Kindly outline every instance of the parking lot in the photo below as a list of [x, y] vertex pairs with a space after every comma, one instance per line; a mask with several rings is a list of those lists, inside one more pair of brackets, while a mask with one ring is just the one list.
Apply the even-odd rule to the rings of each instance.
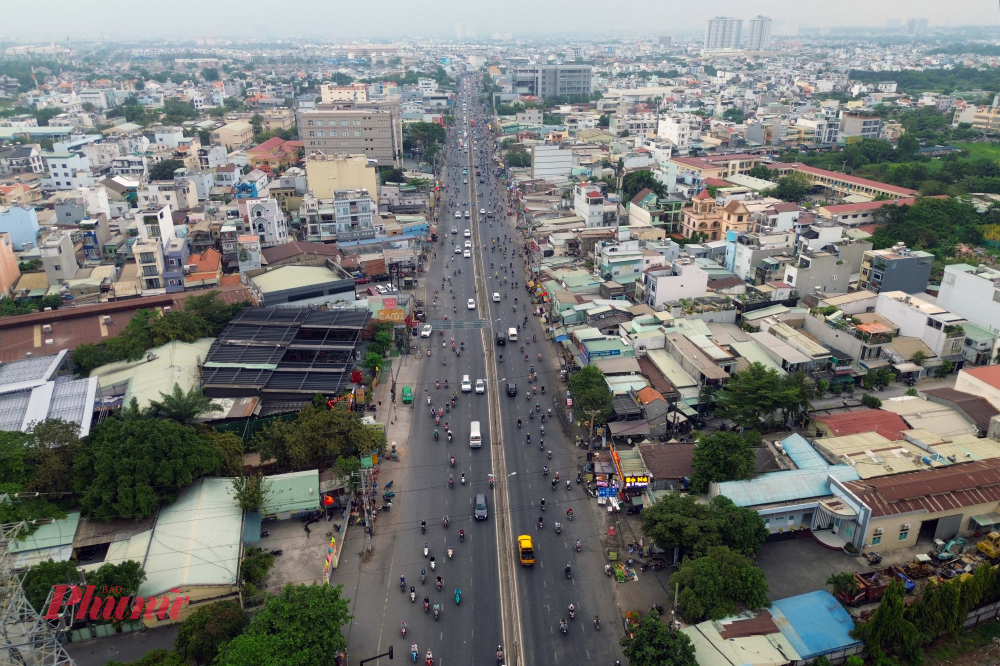
[[832, 550], [820, 545], [810, 537], [769, 543], [765, 543], [757, 557], [758, 566], [766, 573], [769, 586], [769, 599], [774, 600], [811, 592], [820, 589], [833, 590], [825, 585], [829, 575], [845, 571], [870, 571], [866, 560], [860, 557], [851, 556], [840, 550]]
[[265, 580], [265, 586], [269, 592], [276, 593], [287, 584], [309, 584], [322, 581], [324, 574], [324, 563], [333, 523], [322, 519], [317, 523], [309, 525], [311, 532], [307, 534], [303, 523], [298, 520], [288, 520], [263, 523], [262, 530], [269, 531], [269, 536], [261, 539], [257, 546], [270, 550], [283, 550], [282, 555], [275, 557], [275, 564]]

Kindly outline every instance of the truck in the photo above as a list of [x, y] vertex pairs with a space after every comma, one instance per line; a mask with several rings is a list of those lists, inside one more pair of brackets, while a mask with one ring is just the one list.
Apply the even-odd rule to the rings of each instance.
[[891, 580], [880, 571], [875, 571], [863, 574], [855, 572], [854, 577], [857, 584], [854, 594], [847, 590], [842, 590], [837, 593], [837, 598], [846, 605], [857, 607], [867, 603], [873, 603], [879, 601], [882, 597]]
[[977, 550], [993, 562], [1000, 560], [1000, 532], [992, 531], [977, 543]]
[[917, 554], [913, 562], [903, 565], [901, 570], [911, 579], [916, 579], [929, 576], [932, 572], [931, 558], [925, 554]]

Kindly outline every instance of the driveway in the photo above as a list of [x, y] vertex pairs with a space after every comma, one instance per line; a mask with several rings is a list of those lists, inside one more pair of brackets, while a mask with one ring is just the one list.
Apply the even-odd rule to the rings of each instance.
[[757, 562], [767, 575], [769, 587], [769, 597], [772, 601], [821, 589], [832, 590], [825, 585], [827, 578], [832, 574], [844, 571], [869, 571], [866, 561], [859, 557], [850, 556], [842, 551], [829, 549], [820, 545], [810, 537], [795, 539], [765, 544], [757, 557]]
[[140, 659], [150, 651], [158, 648], [173, 650], [179, 624], [149, 630], [116, 635], [77, 643], [66, 643], [65, 648], [77, 666], [103, 666], [110, 660], [121, 662], [128, 662]]

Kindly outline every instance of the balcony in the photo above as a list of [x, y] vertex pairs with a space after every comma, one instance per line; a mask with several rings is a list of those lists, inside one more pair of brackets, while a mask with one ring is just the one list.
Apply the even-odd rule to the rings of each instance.
[[948, 325], [944, 326], [943, 331], [947, 339], [965, 337], [965, 332], [964, 327], [960, 324], [955, 325]]

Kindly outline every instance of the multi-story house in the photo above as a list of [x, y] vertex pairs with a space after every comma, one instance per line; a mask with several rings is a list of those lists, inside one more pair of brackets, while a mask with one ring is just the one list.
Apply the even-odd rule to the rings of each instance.
[[622, 242], [608, 241], [598, 241], [594, 247], [594, 275], [604, 281], [615, 281], [624, 285], [641, 279], [641, 275], [644, 268], [644, 253], [636, 239]]
[[682, 222], [684, 200], [671, 196], [661, 198], [648, 189], [644, 188], [633, 198], [628, 207], [629, 224], [633, 226], [647, 224], [662, 228], [668, 234], [680, 233]]
[[1000, 332], [1000, 271], [983, 265], [953, 264], [945, 267], [937, 300], [939, 306], [965, 318], [980, 327], [994, 333]]
[[198, 151], [199, 165], [201, 169], [214, 169], [228, 164], [228, 154], [225, 148], [221, 146], [202, 146]]
[[189, 256], [189, 250], [186, 238], [171, 238], [166, 243], [163, 250], [163, 283], [166, 293], [173, 293], [183, 291], [185, 287], [185, 272]]
[[260, 199], [246, 198], [241, 198], [237, 200], [239, 212], [244, 221], [258, 237], [260, 244], [265, 247], [281, 244], [292, 240], [288, 234], [285, 215], [277, 201], [273, 198]]
[[32, 207], [13, 205], [0, 207], [0, 233], [8, 233], [15, 251], [21, 251], [34, 247], [37, 242], [40, 228], [36, 210]]
[[89, 158], [81, 151], [62, 153], [50, 153], [43, 156], [49, 177], [43, 181], [43, 189], [62, 190], [71, 190], [92, 185], [95, 180], [90, 168]]
[[878, 139], [882, 129], [882, 119], [878, 116], [860, 113], [850, 113], [845, 111], [841, 115], [839, 133], [839, 137], [843, 139], [851, 138], [866, 139], [864, 138]]
[[648, 305], [658, 311], [663, 309], [665, 304], [685, 299], [691, 299], [703, 297], [707, 294], [708, 273], [700, 267], [691, 258], [682, 258], [672, 262], [670, 266], [648, 269], [643, 274], [642, 288], [636, 290], [636, 299], [643, 301]]
[[836, 254], [824, 251], [815, 252], [806, 248], [800, 253], [795, 261], [786, 265], [783, 280], [787, 284], [797, 289], [800, 294], [823, 293], [838, 294], [847, 292], [851, 276], [851, 266], [841, 262]]
[[117, 175], [123, 176], [132, 180], [140, 181], [145, 180], [148, 176], [148, 172], [147, 159], [145, 154], [130, 154], [113, 158], [111, 162], [113, 172]]
[[59, 285], [73, 279], [76, 275], [79, 267], [75, 256], [72, 238], [69, 231], [58, 231], [48, 236], [40, 246], [41, 259], [48, 281], [50, 285]]
[[35, 146], [29, 145], [24, 146], [17, 146], [8, 150], [0, 151], [0, 162], [5, 162], [12, 173], [35, 173], [40, 174], [45, 172], [45, 166], [41, 154]]
[[112, 235], [107, 217], [102, 214], [79, 221], [78, 227], [82, 234], [82, 245], [85, 263], [101, 263], [103, 259], [104, 246], [110, 241]]
[[164, 282], [164, 260], [160, 238], [137, 238], [131, 248], [136, 261], [139, 281], [143, 296], [153, 295], [159, 293], [165, 293]]
[[876, 303], [875, 311], [899, 326], [899, 335], [918, 338], [942, 361], [949, 360], [959, 369], [964, 362], [963, 349], [966, 335], [963, 326], [969, 322], [963, 317], [925, 300], [902, 291], [883, 291], [879, 293]]
[[210, 132], [210, 144], [218, 146], [222, 146], [228, 151], [245, 148], [252, 144], [253, 136], [253, 128], [251, 124], [243, 121], [236, 121], [223, 126]]
[[596, 186], [590, 183], [582, 183], [575, 186], [574, 191], [574, 211], [576, 215], [582, 217], [587, 228], [605, 226], [605, 198], [601, 190]]
[[858, 288], [877, 293], [884, 291], [901, 291], [911, 294], [921, 293], [926, 289], [935, 257], [927, 252], [907, 249], [904, 243], [897, 243], [891, 249], [871, 250], [865, 252], [862, 259]]

